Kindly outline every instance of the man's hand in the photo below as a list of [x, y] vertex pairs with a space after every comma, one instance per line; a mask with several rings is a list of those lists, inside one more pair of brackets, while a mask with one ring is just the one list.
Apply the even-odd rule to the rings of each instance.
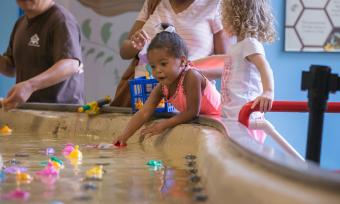
[[2, 104], [7, 110], [15, 108], [25, 102], [26, 102], [33, 92], [34, 91], [31, 85], [28, 81], [23, 81], [13, 86], [8, 93], [6, 98], [4, 99]]

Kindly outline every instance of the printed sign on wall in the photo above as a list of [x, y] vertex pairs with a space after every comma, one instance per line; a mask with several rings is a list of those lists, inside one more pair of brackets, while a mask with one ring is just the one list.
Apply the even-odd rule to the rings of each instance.
[[312, 52], [340, 52], [340, 0], [286, 0], [286, 11], [285, 34], [285, 51]]

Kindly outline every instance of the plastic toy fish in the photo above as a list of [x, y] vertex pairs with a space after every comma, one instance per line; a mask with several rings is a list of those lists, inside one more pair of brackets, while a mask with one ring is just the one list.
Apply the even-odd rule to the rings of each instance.
[[162, 99], [159, 103], [157, 107], [158, 108], [164, 108], [165, 104], [165, 101], [163, 97]]
[[62, 151], [62, 153], [64, 156], [68, 156], [74, 149], [74, 145], [70, 143], [69, 143], [67, 144], [66, 144]]
[[86, 171], [86, 178], [91, 179], [100, 179], [98, 180], [102, 179], [103, 173], [103, 166], [101, 165], [97, 166], [96, 166]]
[[32, 181], [33, 179], [33, 177], [26, 173], [23, 173], [19, 171], [16, 173], [16, 181], [19, 182], [23, 182], [28, 183]]
[[11, 167], [6, 167], [4, 170], [5, 173], [10, 174], [16, 174], [18, 172], [27, 172], [27, 168], [18, 166], [9, 166]]
[[82, 160], [82, 153], [79, 149], [79, 145], [76, 145], [74, 148], [74, 149], [67, 157], [71, 159], [75, 159]]
[[4, 126], [0, 128], [0, 135], [7, 136], [5, 135], [10, 135], [12, 133], [12, 129], [10, 129], [8, 125], [4, 125]]
[[49, 158], [51, 159], [50, 160], [53, 162], [57, 163], [61, 166], [64, 166], [64, 164], [62, 160], [57, 157], [53, 156]]
[[126, 143], [122, 143], [119, 141], [118, 141], [113, 145], [116, 147], [125, 147], [128, 145]]
[[9, 192], [0, 197], [1, 199], [10, 200], [27, 200], [29, 198], [30, 194], [29, 192], [18, 189], [16, 189], [14, 190]]
[[54, 148], [50, 147], [48, 147], [47, 149], [46, 147], [45, 154], [48, 155], [54, 155], [55, 153], [55, 152]]
[[150, 170], [157, 171], [164, 168], [164, 166], [162, 162], [163, 161], [157, 160], [149, 160], [147, 163], [147, 164], [150, 168]]
[[136, 109], [140, 110], [143, 106], [143, 102], [139, 99], [138, 99], [135, 104]]
[[5, 173], [4, 172], [0, 170], [0, 183], [4, 181], [5, 179]]
[[97, 145], [96, 148], [101, 149], [109, 149], [113, 147], [113, 144], [109, 143], [101, 143]]
[[48, 162], [48, 164], [44, 169], [37, 172], [36, 173], [37, 175], [46, 176], [57, 176], [59, 173], [59, 171], [55, 169], [52, 162], [50, 162], [52, 161]]
[[163, 164], [161, 160], [149, 160], [147, 163], [148, 166], [157, 167], [163, 167]]

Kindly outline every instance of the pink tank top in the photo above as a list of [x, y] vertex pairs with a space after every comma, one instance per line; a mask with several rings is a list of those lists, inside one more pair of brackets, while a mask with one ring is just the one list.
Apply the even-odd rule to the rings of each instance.
[[[200, 114], [215, 115], [220, 115], [221, 107], [221, 99], [220, 94], [217, 90], [206, 77], [202, 75], [205, 78], [206, 84], [205, 88], [202, 93], [201, 100]], [[164, 84], [162, 87], [162, 91], [167, 100], [167, 102], [170, 102], [178, 111], [183, 112], [187, 109], [186, 94], [185, 96], [184, 86], [183, 84], [185, 76], [188, 70], [191, 69], [197, 71], [199, 71], [191, 67], [186, 67], [182, 72], [175, 92], [174, 95], [169, 98], [169, 89]]]

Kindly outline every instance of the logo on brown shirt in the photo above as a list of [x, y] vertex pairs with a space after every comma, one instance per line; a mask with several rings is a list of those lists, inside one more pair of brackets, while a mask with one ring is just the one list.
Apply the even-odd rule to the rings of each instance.
[[30, 38], [30, 42], [28, 44], [29, 46], [40, 47], [39, 40], [40, 40], [37, 34], [35, 34]]

